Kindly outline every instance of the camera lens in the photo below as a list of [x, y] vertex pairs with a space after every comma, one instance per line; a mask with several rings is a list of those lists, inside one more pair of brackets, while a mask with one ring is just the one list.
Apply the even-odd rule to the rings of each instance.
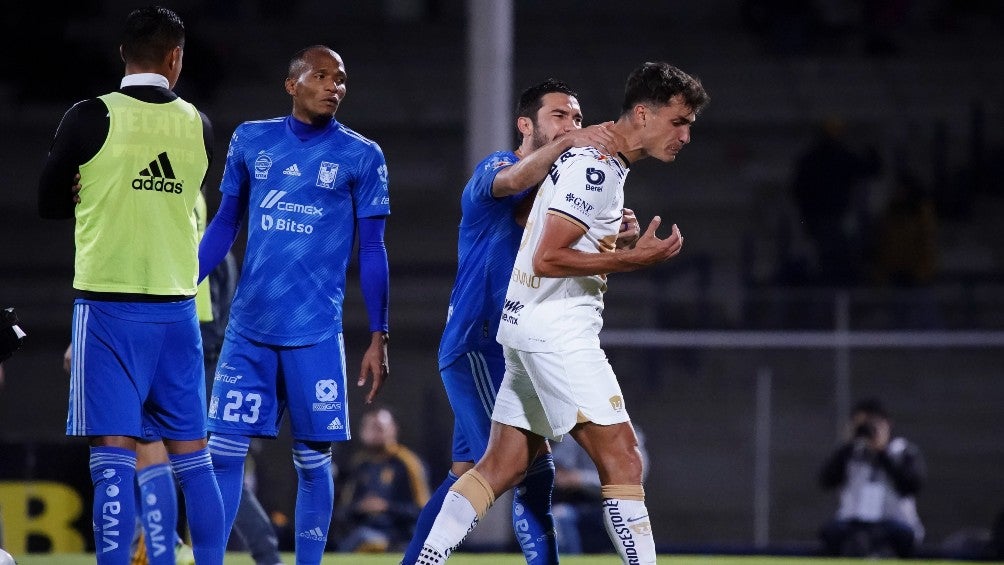
[[866, 422], [861, 424], [860, 424], [855, 428], [854, 433], [854, 438], [861, 438], [870, 439], [874, 437], [876, 431], [874, 425], [870, 423]]

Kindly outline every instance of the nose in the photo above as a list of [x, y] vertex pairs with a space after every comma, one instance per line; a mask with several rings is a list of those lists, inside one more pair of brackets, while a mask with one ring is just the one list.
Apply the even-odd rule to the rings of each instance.
[[691, 138], [690, 135], [690, 127], [685, 125], [679, 139], [682, 144], [688, 144]]

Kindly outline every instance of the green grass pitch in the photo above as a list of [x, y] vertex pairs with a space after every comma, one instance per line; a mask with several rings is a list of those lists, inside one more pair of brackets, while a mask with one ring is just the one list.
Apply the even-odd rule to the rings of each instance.
[[[831, 559], [802, 557], [746, 557], [703, 555], [662, 555], [659, 562], [668, 565], [793, 565], [802, 564], [825, 565], [860, 565], [868, 563], [926, 565], [951, 565], [954, 561], [894, 560]], [[14, 557], [19, 565], [94, 565], [94, 554], [28, 554]], [[371, 555], [330, 553], [325, 555], [322, 565], [398, 565], [401, 554], [381, 554]], [[526, 564], [521, 554], [478, 554], [458, 552], [448, 561], [448, 565], [519, 565]], [[613, 553], [607, 555], [561, 556], [562, 565], [617, 565], [621, 562]], [[253, 565], [251, 558], [246, 553], [229, 553], [224, 565]], [[283, 554], [285, 564], [295, 563], [292, 554]]]

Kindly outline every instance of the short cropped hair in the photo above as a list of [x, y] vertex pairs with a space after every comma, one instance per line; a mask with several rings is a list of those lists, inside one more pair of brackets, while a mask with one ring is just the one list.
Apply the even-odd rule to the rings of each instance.
[[867, 398], [859, 401], [855, 404], [851, 411], [851, 415], [862, 413], [870, 417], [876, 417], [884, 419], [888, 419], [889, 417], [888, 413], [882, 401], [876, 398]]
[[185, 29], [183, 21], [175, 12], [167, 8], [155, 5], [134, 10], [128, 15], [121, 44], [123, 59], [127, 62], [143, 64], [158, 64], [175, 47], [184, 48], [185, 38]]
[[314, 51], [323, 51], [334, 54], [334, 50], [327, 46], [322, 44], [315, 44], [301, 49], [294, 54], [289, 61], [287, 78], [297, 78], [307, 67], [306, 59], [308, 54]]
[[537, 113], [543, 105], [543, 96], [550, 93], [560, 93], [575, 97], [577, 94], [565, 83], [559, 80], [553, 78], [549, 78], [542, 82], [526, 89], [521, 93], [516, 110], [517, 117], [526, 117], [531, 119], [536, 126], [536, 121]]
[[698, 78], [689, 75], [678, 68], [665, 62], [646, 62], [631, 73], [626, 82], [622, 107], [622, 115], [629, 112], [638, 104], [650, 104], [658, 106], [668, 105], [674, 96], [681, 94], [686, 105], [698, 114], [711, 100]]

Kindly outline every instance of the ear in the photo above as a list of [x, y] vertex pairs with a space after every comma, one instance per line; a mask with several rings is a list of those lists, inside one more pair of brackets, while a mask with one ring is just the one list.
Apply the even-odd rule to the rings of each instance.
[[286, 78], [284, 83], [286, 92], [292, 96], [296, 94], [295, 87], [297, 80], [293, 78]]
[[527, 117], [517, 117], [517, 130], [524, 136], [532, 134], [534, 129], [533, 121]]
[[636, 123], [642, 127], [646, 127], [648, 108], [643, 104], [637, 104], [634, 108], [632, 113]]
[[182, 47], [176, 46], [169, 52], [166, 58], [165, 64], [167, 65], [167, 68], [173, 71], [181, 64], [182, 56]]
[[125, 64], [125, 57], [124, 59], [123, 48], [121, 44], [119, 47], [119, 52], [120, 58]]

